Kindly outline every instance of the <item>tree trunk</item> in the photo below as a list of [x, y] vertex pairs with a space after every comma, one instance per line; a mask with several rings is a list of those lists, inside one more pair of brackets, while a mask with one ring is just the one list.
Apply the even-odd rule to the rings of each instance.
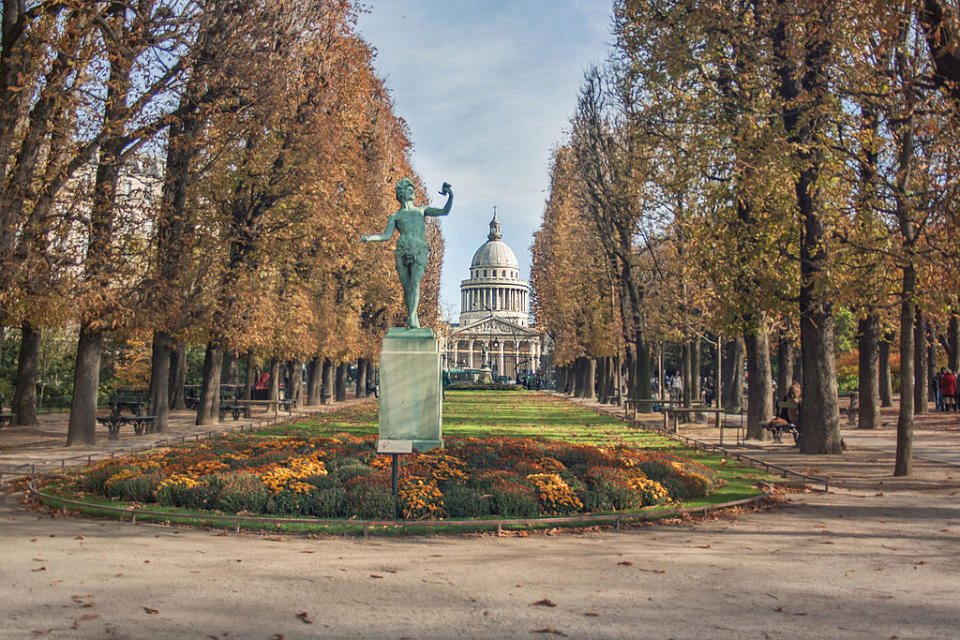
[[342, 402], [346, 400], [347, 388], [347, 363], [341, 361], [336, 367], [335, 392], [336, 402]]
[[953, 314], [950, 318], [947, 330], [947, 341], [948, 367], [955, 374], [960, 373], [960, 316]]
[[270, 388], [268, 398], [270, 400], [276, 401], [280, 399], [279, 391], [280, 375], [280, 361], [276, 358], [271, 358], [270, 379]]
[[573, 377], [572, 394], [574, 398], [583, 398], [584, 377], [583, 373], [584, 363], [584, 359], [582, 355], [573, 360]]
[[299, 359], [293, 359], [291, 362], [289, 380], [290, 378], [289, 397], [296, 402], [295, 406], [299, 407], [303, 405], [302, 380], [303, 361]]
[[316, 356], [310, 360], [308, 367], [307, 397], [306, 406], [315, 406], [319, 404], [320, 392], [320, 377], [322, 365], [319, 356]]
[[21, 324], [21, 340], [18, 361], [16, 385], [11, 410], [14, 415], [12, 425], [37, 425], [37, 375], [40, 352], [41, 335], [42, 329], [27, 322]]
[[329, 404], [332, 400], [334, 388], [333, 379], [333, 367], [332, 363], [328, 358], [324, 358], [323, 362], [321, 375], [322, 383], [321, 400], [322, 404]]
[[888, 334], [883, 337], [880, 342], [878, 348], [878, 360], [879, 394], [881, 407], [892, 407], [892, 380], [890, 362], [890, 348], [892, 341], [892, 336]]
[[877, 429], [880, 425], [880, 408], [879, 404], [880, 394], [879, 363], [880, 319], [874, 311], [859, 321], [858, 342], [859, 349], [858, 372], [858, 406], [858, 428], [865, 429]]
[[918, 306], [915, 310], [914, 343], [914, 415], [926, 414], [928, 410], [927, 367], [926, 329], [927, 323], [926, 314]]
[[748, 383], [746, 438], [763, 440], [767, 432], [764, 427], [773, 415], [773, 398], [768, 336], [761, 318], [753, 323], [755, 327], [744, 332], [744, 341], [746, 356]]
[[900, 334], [900, 403], [897, 427], [897, 443], [894, 476], [902, 476], [909, 475], [912, 469], [912, 438], [914, 422], [914, 333], [913, 328], [915, 317], [914, 297], [916, 290], [916, 273], [913, 264], [908, 264], [903, 270], [903, 281], [901, 297]]
[[248, 351], [246, 357], [246, 380], [242, 399], [249, 400], [253, 399], [253, 392], [256, 382], [256, 378], [255, 355], [253, 351]]
[[936, 349], [936, 324], [934, 318], [928, 318], [927, 327], [927, 342], [926, 375], [928, 394], [928, 400], [935, 402], [936, 397], [935, 378], [935, 367], [937, 358]]
[[742, 336], [736, 338], [726, 342], [723, 347], [724, 355], [722, 399], [724, 408], [730, 411], [736, 411], [743, 407], [743, 353], [745, 349]]
[[588, 400], [595, 400], [597, 396], [597, 390], [596, 386], [597, 378], [597, 362], [595, 358], [587, 358], [584, 364], [583, 371], [584, 391], [586, 395], [582, 396]]
[[366, 381], [367, 377], [368, 362], [365, 358], [359, 357], [357, 360], [357, 372], [355, 384], [355, 398], [361, 398], [365, 396]]
[[682, 393], [681, 399], [683, 407], [691, 408], [692, 398], [692, 368], [691, 345], [690, 341], [685, 341], [680, 345], [681, 357], [681, 367]]
[[793, 342], [787, 335], [785, 330], [781, 329], [779, 336], [777, 348], [778, 367], [777, 384], [777, 394], [778, 400], [782, 400], [785, 396], [794, 379], [794, 346]]
[[201, 391], [196, 424], [201, 425], [215, 424], [219, 421], [220, 391], [223, 357], [223, 350], [208, 341], [203, 365]]
[[170, 355], [169, 396], [169, 410], [176, 411], [186, 410], [185, 395], [186, 369], [186, 346], [184, 342], [180, 341], [175, 341]]
[[102, 332], [90, 329], [88, 324], [84, 323], [80, 329], [74, 373], [74, 390], [68, 427], [67, 446], [75, 444], [93, 444], [95, 440], [96, 419], [101, 355], [103, 336]]
[[694, 402], [698, 402], [702, 400], [701, 377], [701, 340], [698, 336], [693, 342], [691, 346], [691, 397]]
[[150, 387], [149, 392], [149, 411], [155, 418], [148, 428], [149, 432], [165, 433], [168, 428], [170, 392], [169, 386], [170, 380], [170, 365], [173, 342], [170, 334], [164, 331], [156, 330], [153, 334]]
[[239, 378], [239, 361], [235, 352], [232, 350], [224, 352], [221, 379], [221, 384], [230, 385], [237, 385]]

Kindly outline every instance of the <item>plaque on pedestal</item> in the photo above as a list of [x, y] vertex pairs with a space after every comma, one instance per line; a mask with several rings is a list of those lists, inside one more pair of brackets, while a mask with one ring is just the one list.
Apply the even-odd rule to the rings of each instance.
[[442, 430], [441, 361], [439, 345], [431, 329], [391, 328], [384, 340], [380, 360], [379, 440], [413, 441], [412, 448], [422, 452], [442, 445]]

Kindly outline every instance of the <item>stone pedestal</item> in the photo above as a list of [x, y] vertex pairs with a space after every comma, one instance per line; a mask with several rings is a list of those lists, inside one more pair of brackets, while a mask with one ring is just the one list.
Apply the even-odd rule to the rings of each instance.
[[442, 427], [441, 360], [439, 342], [430, 329], [391, 328], [384, 339], [380, 362], [379, 434], [380, 440], [411, 440], [415, 450], [424, 451], [442, 445]]

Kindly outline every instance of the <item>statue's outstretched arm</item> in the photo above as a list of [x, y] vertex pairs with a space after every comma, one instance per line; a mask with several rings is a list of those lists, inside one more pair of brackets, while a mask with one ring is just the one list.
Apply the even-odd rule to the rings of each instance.
[[391, 214], [388, 219], [385, 231], [381, 234], [361, 235], [359, 239], [363, 242], [380, 241], [387, 241], [393, 236], [395, 228], [395, 214]]
[[448, 196], [447, 202], [442, 209], [428, 208], [424, 209], [424, 216], [439, 216], [448, 215], [452, 207], [453, 199], [454, 196], [451, 185], [448, 183], [444, 182], [440, 194]]

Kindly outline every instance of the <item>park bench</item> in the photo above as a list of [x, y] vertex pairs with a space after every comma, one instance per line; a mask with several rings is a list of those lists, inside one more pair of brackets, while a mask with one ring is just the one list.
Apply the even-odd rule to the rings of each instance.
[[132, 425], [136, 436], [143, 435], [146, 431], [147, 427], [156, 419], [156, 416], [132, 415], [127, 416], [112, 412], [106, 415], [97, 416], [97, 421], [107, 427], [108, 431], [108, 440], [118, 440], [121, 427], [126, 424]]
[[224, 420], [227, 413], [231, 413], [234, 421], [238, 421], [242, 413], [245, 417], [249, 417], [249, 407], [242, 404], [238, 404], [235, 402], [221, 402], [219, 409], [219, 416], [221, 421]]
[[117, 390], [110, 401], [112, 413], [116, 415], [120, 415], [124, 409], [129, 410], [130, 413], [136, 416], [142, 415], [147, 405], [142, 392], [131, 390]]
[[285, 399], [279, 401], [285, 411], [289, 414], [291, 414], [293, 409], [296, 404], [296, 400], [292, 399]]
[[13, 423], [12, 422], [14, 415], [13, 413], [0, 413], [0, 428], [7, 426]]

